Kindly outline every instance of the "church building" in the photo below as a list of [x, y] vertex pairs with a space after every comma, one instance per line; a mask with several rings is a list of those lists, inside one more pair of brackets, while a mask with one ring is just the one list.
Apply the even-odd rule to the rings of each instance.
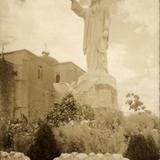
[[[12, 64], [14, 71], [14, 87], [12, 84], [12, 93], [10, 97], [10, 102], [7, 107], [11, 107], [10, 108], [12, 118], [19, 118], [22, 114], [31, 119], [36, 119], [39, 117], [44, 115], [54, 103], [54, 99], [55, 93], [53, 89], [53, 83], [66, 82], [70, 84], [78, 79], [82, 75], [86, 72], [78, 66], [72, 62], [66, 62], [60, 63], [54, 58], [49, 56], [49, 53], [43, 51], [41, 56], [38, 56], [29, 51], [25, 49], [11, 52], [4, 53], [4, 60], [8, 63]], [[4, 95], [0, 91], [0, 100], [2, 100]], [[2, 107], [6, 107], [7, 106], [2, 106], [2, 103], [0, 103], [0, 112]], [[3, 85], [2, 83], [1, 81], [1, 85]]]

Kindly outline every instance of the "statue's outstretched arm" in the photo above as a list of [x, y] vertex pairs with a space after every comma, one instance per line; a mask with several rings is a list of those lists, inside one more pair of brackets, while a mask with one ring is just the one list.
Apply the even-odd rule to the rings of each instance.
[[84, 8], [80, 6], [80, 4], [75, 0], [71, 0], [72, 4], [72, 7], [71, 7], [74, 12], [79, 16], [81, 17], [85, 17], [85, 16], [87, 9]]

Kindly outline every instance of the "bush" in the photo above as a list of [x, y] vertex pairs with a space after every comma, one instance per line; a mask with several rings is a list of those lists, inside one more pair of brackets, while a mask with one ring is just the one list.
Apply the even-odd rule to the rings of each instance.
[[123, 125], [124, 119], [123, 115], [121, 111], [117, 111], [116, 109], [111, 108], [108, 108], [104, 109], [102, 111], [100, 110], [97, 111], [95, 115], [95, 125], [97, 126], [94, 126], [101, 129], [106, 128], [111, 130], [115, 130], [119, 128], [120, 125], [121, 127], [122, 123]]
[[157, 129], [157, 125], [158, 121], [157, 117], [151, 114], [143, 113], [139, 114], [132, 114], [128, 117], [126, 117], [125, 122], [125, 126], [124, 126], [127, 133], [129, 135], [142, 133], [143, 135], [147, 135], [151, 134], [151, 133], [153, 129]]
[[88, 105], [83, 105], [80, 107], [81, 111], [80, 110], [81, 114], [79, 115], [83, 116], [80, 118], [84, 120], [89, 120], [90, 121], [95, 119], [95, 115], [94, 111], [92, 107]]
[[59, 150], [56, 143], [54, 136], [51, 129], [47, 123], [42, 123], [40, 127], [35, 136], [35, 140], [33, 144], [30, 148], [27, 155], [32, 159], [30, 160], [53, 160], [53, 158], [58, 157], [60, 155]]
[[145, 138], [144, 136], [139, 134], [140, 135], [132, 135], [129, 143], [128, 148], [125, 154], [125, 157], [129, 158], [131, 160], [158, 160], [158, 150], [152, 137]]
[[[60, 126], [60, 127], [55, 129], [55, 134], [57, 141], [59, 147], [62, 153], [66, 153], [79, 152], [83, 153], [86, 152], [86, 147], [85, 145], [86, 137], [90, 137], [88, 135], [88, 128], [86, 126], [82, 126], [77, 123], [73, 125], [71, 124], [67, 124], [64, 126]], [[85, 135], [87, 136], [84, 136]]]
[[73, 124], [69, 124], [60, 127], [55, 130], [55, 134], [57, 141], [58, 144], [60, 148], [61, 152], [65, 153], [78, 152], [88, 153], [92, 152], [99, 153], [104, 153], [108, 152], [113, 153], [123, 153], [125, 149], [125, 145], [124, 140], [123, 131], [120, 127], [116, 132], [113, 132], [112, 130], [105, 128], [97, 129], [99, 128], [92, 128], [90, 127], [86, 124], [75, 123]]
[[47, 121], [51, 122], [53, 125], [54, 126], [58, 127], [59, 126], [62, 124], [65, 124], [71, 121], [72, 120], [79, 120], [80, 118], [80, 114], [79, 116], [80, 112], [79, 112], [80, 110], [79, 105], [76, 100], [72, 94], [67, 94], [62, 100], [61, 104], [55, 104], [52, 110], [48, 112], [47, 117], [46, 116]]
[[8, 151], [12, 149], [12, 143], [13, 145], [12, 140], [12, 139], [8, 132], [7, 131], [3, 131], [2, 145], [2, 150], [4, 151]]
[[14, 146], [14, 150], [17, 152], [21, 152], [22, 153], [27, 154], [28, 151], [30, 147], [33, 142], [33, 137], [29, 135], [15, 135], [13, 141]]
[[124, 130], [121, 126], [124, 120], [123, 118], [123, 114], [117, 110], [109, 109], [98, 111], [94, 114], [92, 111], [90, 115], [86, 113], [88, 111], [93, 109], [87, 106], [83, 108], [82, 109], [82, 114], [86, 119], [90, 119], [88, 121], [84, 121], [78, 122], [74, 121], [70, 123], [60, 126], [54, 130], [57, 132], [55, 132], [56, 138], [61, 150], [61, 152], [69, 153], [74, 152], [83, 152], [88, 153], [92, 152], [99, 153], [104, 153], [108, 152], [113, 153], [123, 153], [126, 149], [126, 144], [124, 134]]
[[125, 117], [125, 122], [123, 126], [123, 127], [125, 131], [125, 137], [129, 139], [132, 135], [136, 135], [140, 134], [144, 136], [146, 139], [148, 136], [152, 136], [158, 149], [160, 150], [160, 142], [159, 125], [159, 119], [155, 115], [146, 113], [147, 112], [142, 112], [144, 113], [136, 113], [132, 114], [127, 117]]
[[1, 121], [0, 126], [0, 149], [4, 151], [9, 151], [13, 146], [13, 142], [12, 137], [9, 132], [8, 129], [7, 124]]

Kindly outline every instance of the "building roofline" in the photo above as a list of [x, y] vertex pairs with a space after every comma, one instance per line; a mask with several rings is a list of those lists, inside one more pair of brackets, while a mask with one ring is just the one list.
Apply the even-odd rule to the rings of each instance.
[[[48, 65], [50, 65], [46, 62], [39, 56], [26, 49], [19, 49], [21, 50], [17, 50], [3, 53], [5, 55], [16, 53], [25, 52], [35, 57], [48, 64]], [[57, 65], [61, 65], [70, 64], [70, 63], [78, 68], [83, 72], [87, 72], [79, 66], [74, 63], [71, 61], [63, 62], [59, 62], [55, 59], [58, 63], [53, 65], [53, 66]], [[0, 54], [1, 56], [1, 52]]]
[[83, 72], [87, 72], [79, 66], [77, 65], [71, 61], [66, 61], [68, 62], [60, 62], [54, 65], [60, 65], [71, 64], [75, 66], [81, 70]]
[[[47, 63], [47, 62], [42, 59], [42, 57], [37, 55], [26, 49], [20, 49], [22, 50], [17, 50], [9, 52], [2, 53], [4, 54], [4, 59], [5, 57], [5, 55], [16, 53], [20, 53], [24, 52], [28, 54], [37, 58], [50, 66], [54, 66], [56, 64], [51, 65]], [[55, 60], [59, 63], [56, 59]], [[1, 55], [1, 54], [0, 53], [0, 55]], [[52, 58], [52, 57], [51, 56], [51, 58]]]
[[[40, 58], [40, 57], [30, 51], [26, 49], [22, 49], [18, 50], [7, 52], [2, 53], [5, 55], [16, 53], [20, 53], [25, 52], [35, 57]], [[0, 53], [0, 55], [1, 55], [1, 54]]]
[[[3, 53], [4, 55], [11, 54], [15, 53], [16, 51], [16, 53], [24, 51], [27, 52], [31, 53], [29, 50], [25, 49], [19, 49], [21, 50], [17, 50], [6, 52]], [[1, 56], [1, 52], [0, 54]], [[33, 53], [32, 52], [32, 54], [33, 54]]]

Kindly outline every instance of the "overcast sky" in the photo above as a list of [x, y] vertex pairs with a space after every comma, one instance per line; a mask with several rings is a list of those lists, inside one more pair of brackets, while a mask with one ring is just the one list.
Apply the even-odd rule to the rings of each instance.
[[[158, 40], [158, 11], [158, 0], [124, 0], [119, 6], [116, 13], [112, 14], [112, 21], [110, 31], [110, 46], [108, 52], [109, 72], [116, 78], [119, 98], [119, 104], [122, 109], [126, 110], [125, 101], [125, 95], [129, 92], [133, 92], [139, 94], [149, 110], [150, 108], [153, 112], [158, 113], [159, 102], [158, 104], [159, 95], [158, 84], [159, 79], [158, 74], [159, 70], [158, 63], [159, 59]], [[85, 58], [82, 51], [83, 33], [83, 20], [75, 15], [70, 8], [70, 0], [0, 0], [0, 43], [7, 41], [9, 42], [5, 49], [7, 51], [22, 49], [27, 49], [38, 55], [45, 49], [44, 45], [46, 42], [51, 56], [61, 62], [66, 61], [72, 61], [85, 69], [86, 67]]]

